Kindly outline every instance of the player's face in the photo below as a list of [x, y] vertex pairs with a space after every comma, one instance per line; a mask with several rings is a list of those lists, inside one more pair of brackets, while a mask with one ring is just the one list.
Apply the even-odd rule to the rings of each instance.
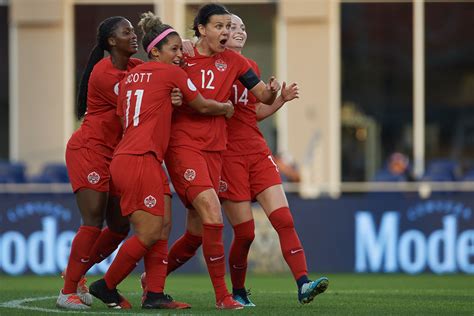
[[231, 22], [230, 34], [229, 39], [226, 44], [226, 47], [233, 49], [242, 49], [244, 46], [246, 42], [247, 36], [245, 25], [242, 20], [238, 16], [234, 15], [232, 15]]
[[161, 50], [158, 51], [158, 59], [162, 62], [168, 64], [173, 64], [179, 66], [182, 62], [183, 55], [182, 46], [182, 41], [179, 35], [171, 35], [167, 37], [167, 43], [162, 46]]
[[210, 49], [213, 53], [219, 53], [224, 51], [226, 46], [226, 42], [228, 41], [230, 33], [231, 21], [231, 16], [227, 14], [225, 15], [212, 15], [206, 25], [199, 25], [199, 29], [201, 33], [203, 40], [206, 40], [208, 45]]
[[132, 25], [128, 20], [125, 19], [119, 22], [113, 36], [109, 38], [109, 42], [110, 46], [118, 51], [130, 56], [134, 54], [138, 51], [138, 45], [137, 36]]

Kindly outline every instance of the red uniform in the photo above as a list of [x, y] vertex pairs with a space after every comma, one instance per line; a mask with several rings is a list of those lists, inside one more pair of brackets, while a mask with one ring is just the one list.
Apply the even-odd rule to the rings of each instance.
[[124, 129], [124, 135], [115, 151], [111, 166], [111, 171], [115, 185], [120, 193], [122, 214], [126, 216], [136, 210], [145, 210], [156, 215], [164, 215], [164, 194], [169, 190], [164, 172], [161, 166], [169, 141], [173, 108], [171, 102], [171, 90], [176, 87], [182, 91], [184, 100], [189, 102], [195, 99], [198, 93], [196, 88], [183, 70], [177, 66], [156, 62], [148, 62], [133, 69], [121, 82], [118, 101], [117, 114], [123, 119]]
[[91, 74], [88, 85], [87, 106], [87, 112], [80, 128], [74, 132], [67, 145], [66, 154], [66, 162], [71, 183], [74, 193], [81, 188], [88, 188], [105, 193], [110, 190], [109, 184], [110, 178], [109, 167], [113, 152], [122, 135], [122, 129], [119, 119], [116, 114], [116, 109], [118, 90], [118, 85], [130, 69], [142, 63], [140, 59], [130, 58], [126, 70], [122, 71], [114, 67], [110, 57], [103, 59], [96, 64]]
[[[259, 102], [252, 93], [247, 90], [240, 82], [236, 81], [233, 85], [231, 99], [235, 106], [235, 111], [233, 117], [227, 121], [228, 143], [227, 149], [223, 154], [223, 166], [221, 183], [219, 189], [219, 197], [225, 199], [236, 201], [246, 201], [255, 200], [255, 196], [267, 188], [277, 184], [281, 184], [281, 180], [278, 169], [273, 159], [271, 152], [266, 143], [264, 138], [257, 125], [256, 106]], [[251, 59], [247, 59], [256, 73], [260, 75], [259, 69], [256, 63]]]
[[[191, 208], [191, 203], [198, 194], [206, 189], [213, 188], [217, 191], [221, 170], [221, 153], [226, 147], [226, 125], [224, 116], [208, 116], [200, 115], [188, 106], [184, 105], [174, 111], [170, 145], [170, 149], [166, 156], [166, 164], [176, 191], [186, 206]], [[202, 56], [195, 48], [195, 56], [186, 58], [186, 71], [204, 97], [221, 102], [229, 100], [232, 87], [235, 80], [243, 78], [251, 68], [244, 57], [230, 50], [211, 56]]]

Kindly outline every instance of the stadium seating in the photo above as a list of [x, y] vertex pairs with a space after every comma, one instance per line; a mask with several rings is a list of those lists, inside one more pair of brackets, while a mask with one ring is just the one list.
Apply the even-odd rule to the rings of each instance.
[[460, 179], [460, 166], [458, 162], [454, 160], [446, 159], [436, 159], [429, 162], [427, 166], [426, 171], [422, 179], [424, 181], [456, 181]]
[[25, 183], [26, 181], [25, 173], [26, 167], [24, 163], [20, 162], [0, 161], [0, 183]]
[[374, 177], [374, 181], [383, 182], [393, 182], [408, 181], [408, 180], [405, 174], [394, 174], [390, 172], [387, 168], [383, 168], [378, 171], [377, 172]]
[[41, 183], [68, 183], [69, 179], [66, 166], [61, 163], [49, 163], [45, 164], [40, 174], [31, 177], [30, 182]]

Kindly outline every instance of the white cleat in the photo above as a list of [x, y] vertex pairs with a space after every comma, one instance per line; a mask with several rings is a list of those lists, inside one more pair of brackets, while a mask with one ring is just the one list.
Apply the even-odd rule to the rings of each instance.
[[75, 310], [83, 310], [90, 309], [90, 306], [87, 305], [83, 303], [79, 296], [75, 293], [67, 294], [63, 294], [61, 289], [58, 298], [56, 302], [56, 306], [60, 308]]
[[82, 302], [86, 305], [89, 306], [91, 306], [93, 301], [93, 297], [89, 292], [89, 290], [86, 284], [87, 280], [83, 275], [77, 286], [77, 294]]

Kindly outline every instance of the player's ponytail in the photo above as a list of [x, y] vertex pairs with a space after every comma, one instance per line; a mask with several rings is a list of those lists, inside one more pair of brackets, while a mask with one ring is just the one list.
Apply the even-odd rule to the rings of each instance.
[[168, 35], [173, 34], [178, 34], [171, 26], [162, 22], [160, 18], [149, 11], [145, 13], [141, 14], [141, 18], [138, 24], [143, 34], [142, 44], [144, 49], [150, 56], [150, 52], [153, 47], [155, 47], [159, 50], [161, 50], [163, 45], [167, 43], [167, 39]]
[[108, 51], [110, 54], [110, 47], [108, 43], [108, 38], [112, 36], [116, 29], [119, 23], [126, 18], [119, 16], [115, 16], [106, 19], [101, 22], [97, 30], [96, 40], [96, 44], [91, 52], [85, 69], [82, 76], [79, 88], [76, 107], [76, 113], [77, 119], [81, 119], [85, 114], [87, 110], [87, 104], [88, 84], [93, 67], [104, 57], [104, 51]]

